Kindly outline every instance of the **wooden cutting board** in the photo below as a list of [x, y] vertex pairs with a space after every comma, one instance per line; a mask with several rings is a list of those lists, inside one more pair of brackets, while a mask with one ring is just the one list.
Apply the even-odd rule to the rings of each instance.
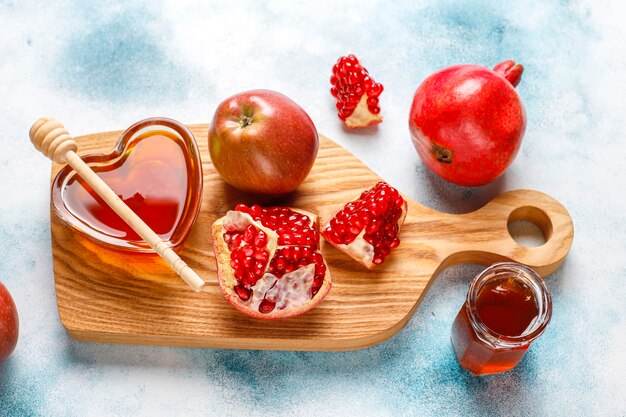
[[[51, 207], [52, 249], [56, 292], [61, 322], [71, 336], [79, 340], [91, 342], [226, 348], [292, 350], [347, 350], [367, 347], [383, 341], [397, 333], [409, 320], [429, 286], [442, 269], [458, 263], [490, 263], [510, 259], [529, 265], [545, 276], [558, 268], [568, 252], [573, 239], [573, 224], [568, 212], [560, 203], [547, 195], [536, 191], [520, 190], [503, 194], [475, 212], [458, 215], [441, 213], [408, 199], [408, 215], [400, 234], [401, 244], [380, 268], [370, 272], [330, 245], [323, 245], [322, 250], [332, 274], [333, 286], [329, 295], [319, 306], [304, 315], [290, 319], [270, 321], [254, 319], [237, 312], [223, 299], [218, 283], [210, 233], [210, 225], [238, 203], [283, 204], [320, 213], [322, 225], [336, 208], [381, 179], [354, 156], [328, 138], [322, 137], [317, 160], [308, 178], [293, 195], [280, 199], [253, 200], [223, 182], [210, 163], [207, 142], [207, 125], [192, 125], [191, 129], [198, 141], [203, 162], [204, 186], [201, 211], [180, 255], [208, 283], [200, 293], [194, 293], [157, 255], [127, 254], [107, 249], [83, 237], [62, 222]], [[543, 246], [530, 248], [519, 245], [509, 234], [506, 224], [515, 220], [528, 220], [540, 226], [547, 241]], [[108, 153], [122, 132], [106, 132], [76, 138], [81, 154]], [[54, 163], [52, 170], [52, 179], [62, 166]]]

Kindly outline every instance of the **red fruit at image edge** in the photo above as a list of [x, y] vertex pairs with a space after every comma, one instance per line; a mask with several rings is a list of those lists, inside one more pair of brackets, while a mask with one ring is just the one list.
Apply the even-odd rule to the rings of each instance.
[[332, 69], [331, 84], [331, 93], [337, 102], [338, 117], [350, 128], [364, 127], [381, 123], [383, 119], [380, 114], [379, 97], [383, 90], [383, 85], [375, 82], [368, 72], [353, 54], [340, 57]]
[[0, 363], [4, 362], [14, 350], [16, 346], [19, 332], [19, 321], [16, 306], [10, 294], [5, 286], [0, 282]]
[[429, 76], [416, 90], [410, 112], [409, 125], [414, 146], [425, 165], [442, 178], [461, 186], [479, 186], [492, 182], [502, 174], [513, 161], [520, 147], [526, 125], [525, 109], [514, 87], [520, 82], [523, 66], [509, 60], [496, 65], [493, 70], [478, 65], [459, 65], [448, 67]]

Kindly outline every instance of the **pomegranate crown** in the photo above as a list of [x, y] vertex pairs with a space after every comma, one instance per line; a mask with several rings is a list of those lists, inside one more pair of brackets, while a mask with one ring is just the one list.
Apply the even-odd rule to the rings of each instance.
[[515, 87], [518, 85], [521, 80], [522, 74], [524, 69], [522, 65], [514, 62], [513, 60], [506, 60], [496, 65], [493, 69], [494, 71], [506, 79]]

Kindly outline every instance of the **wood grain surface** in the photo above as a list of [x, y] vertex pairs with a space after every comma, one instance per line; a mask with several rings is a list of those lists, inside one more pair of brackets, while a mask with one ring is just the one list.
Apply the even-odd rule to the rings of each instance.
[[[381, 179], [354, 156], [328, 138], [322, 137], [317, 160], [309, 176], [296, 192], [282, 198], [252, 197], [235, 190], [220, 179], [209, 159], [207, 144], [207, 125], [191, 125], [191, 129], [199, 145], [203, 162], [204, 182], [201, 211], [193, 230], [179, 254], [208, 284], [196, 294], [157, 255], [124, 253], [105, 248], [85, 238], [61, 221], [51, 207], [52, 249], [56, 292], [61, 322], [71, 336], [79, 340], [92, 342], [251, 349], [304, 350], [345, 350], [363, 348], [383, 341], [397, 333], [409, 320], [432, 281], [442, 269], [458, 263], [490, 264], [498, 261], [511, 260], [527, 264], [544, 276], [557, 269], [569, 251], [573, 238], [573, 224], [567, 211], [559, 202], [545, 194], [530, 190], [519, 190], [502, 194], [477, 211], [459, 215], [441, 213], [408, 199], [408, 215], [400, 234], [401, 244], [377, 270], [369, 271], [330, 245], [322, 243], [322, 250], [332, 274], [333, 286], [329, 295], [319, 306], [304, 315], [284, 320], [267, 321], [250, 318], [236, 311], [223, 299], [218, 283], [210, 233], [211, 224], [239, 202], [294, 206], [318, 213], [324, 223], [336, 208]], [[522, 247], [508, 234], [507, 223], [516, 220], [529, 220], [538, 225], [546, 238], [546, 243], [538, 247]], [[122, 132], [106, 132], [76, 138], [81, 155], [109, 152]], [[52, 170], [52, 179], [62, 166], [54, 163]]]

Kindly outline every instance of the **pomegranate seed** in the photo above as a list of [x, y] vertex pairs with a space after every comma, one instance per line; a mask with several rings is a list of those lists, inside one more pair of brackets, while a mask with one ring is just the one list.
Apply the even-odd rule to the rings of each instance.
[[240, 280], [243, 278], [245, 271], [242, 269], [235, 269], [235, 273], [234, 274], [237, 279]]
[[384, 89], [382, 84], [378, 83], [373, 83], [370, 88], [368, 92], [368, 97], [373, 98], [377, 97], [382, 93], [383, 89]]
[[267, 236], [263, 231], [259, 231], [256, 236], [254, 243], [256, 247], [264, 247], [268, 244]]
[[244, 287], [240, 285], [236, 285], [234, 288], [235, 291], [241, 300], [245, 301], [249, 300], [249, 299], [252, 294], [252, 290]]
[[252, 225], [250, 225], [246, 227], [243, 237], [243, 240], [248, 243], [252, 243], [255, 237], [256, 233], [256, 228]]
[[260, 313], [267, 314], [274, 310], [276, 304], [266, 299], [263, 299], [259, 305], [258, 309]]
[[371, 97], [366, 100], [366, 102], [367, 104], [370, 109], [378, 104], [378, 99], [374, 97]]
[[258, 249], [254, 254], [254, 259], [260, 263], [265, 264], [269, 258], [269, 254], [266, 250], [262, 249]]

